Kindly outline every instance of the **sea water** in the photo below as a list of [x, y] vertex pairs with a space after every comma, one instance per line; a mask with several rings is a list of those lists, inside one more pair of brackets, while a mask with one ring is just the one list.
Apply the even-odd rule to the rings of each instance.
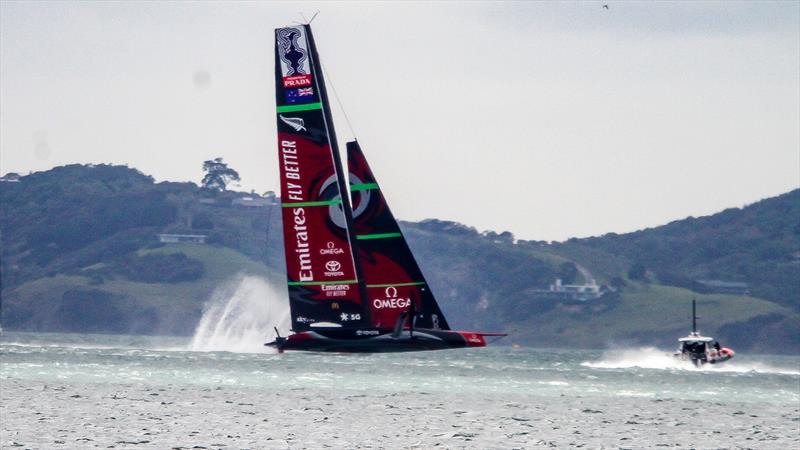
[[200, 344], [189, 339], [130, 336], [19, 333], [3, 332], [0, 350], [1, 448], [411, 448], [504, 448], [567, 447], [656, 448], [672, 447], [800, 449], [800, 357], [739, 354], [725, 365], [693, 368], [656, 349], [620, 349], [604, 351], [517, 349], [504, 346], [416, 353], [359, 355], [304, 353], [275, 353], [266, 348], [247, 353], [191, 350]]
[[504, 346], [502, 340], [487, 348], [392, 354], [277, 353], [262, 345], [289, 327], [285, 295], [261, 279], [244, 276], [220, 286], [205, 305], [204, 313], [192, 338], [1, 332], [0, 337], [0, 447], [51, 449], [114, 448], [120, 449], [405, 448], [734, 448], [785, 449], [800, 448], [800, 357], [742, 354], [719, 366], [695, 367], [655, 348], [619, 348], [602, 351], [533, 349]]

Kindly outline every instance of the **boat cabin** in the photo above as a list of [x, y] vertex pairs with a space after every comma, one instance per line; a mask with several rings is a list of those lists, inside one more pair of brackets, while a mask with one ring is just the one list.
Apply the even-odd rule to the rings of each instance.
[[716, 349], [720, 346], [713, 338], [701, 335], [693, 332], [688, 336], [678, 339], [681, 344], [680, 350], [682, 353], [701, 354], [707, 354], [705, 353], [711, 349], [708, 347], [713, 347]]

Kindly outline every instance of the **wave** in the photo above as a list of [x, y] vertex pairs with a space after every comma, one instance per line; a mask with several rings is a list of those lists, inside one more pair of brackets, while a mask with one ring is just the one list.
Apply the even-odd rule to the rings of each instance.
[[285, 293], [279, 290], [263, 278], [251, 276], [239, 276], [238, 278], [217, 288], [204, 308], [204, 313], [195, 330], [194, 335], [188, 347], [189, 351], [226, 351], [240, 353], [259, 353], [272, 352], [262, 344], [275, 338], [274, 326], [278, 328], [284, 336], [290, 327], [289, 308]]
[[580, 363], [585, 367], [600, 369], [617, 369], [636, 368], [670, 370], [677, 370], [737, 373], [757, 373], [791, 375], [800, 376], [800, 370], [783, 367], [776, 367], [759, 361], [739, 361], [735, 359], [716, 365], [707, 364], [696, 368], [691, 362], [678, 359], [671, 354], [653, 347], [642, 347], [634, 349], [614, 349], [605, 351], [599, 360]]

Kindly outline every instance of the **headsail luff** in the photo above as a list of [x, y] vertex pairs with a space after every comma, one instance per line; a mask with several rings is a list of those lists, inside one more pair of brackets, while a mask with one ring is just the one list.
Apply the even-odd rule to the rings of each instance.
[[307, 330], [314, 323], [322, 322], [349, 328], [369, 326], [369, 315], [354, 256], [349, 199], [341, 192], [346, 192], [325, 90], [318, 59], [309, 26], [304, 25], [277, 29], [275, 51], [277, 117], [283, 227], [292, 327], [296, 331]]
[[393, 327], [401, 313], [409, 310], [410, 302], [414, 301], [414, 309], [419, 313], [414, 323], [416, 327], [448, 330], [449, 326], [430, 289], [383, 195], [358, 143], [347, 142], [348, 169], [353, 208], [354, 224], [358, 244], [357, 257], [360, 261], [372, 319], [372, 325], [378, 328]]

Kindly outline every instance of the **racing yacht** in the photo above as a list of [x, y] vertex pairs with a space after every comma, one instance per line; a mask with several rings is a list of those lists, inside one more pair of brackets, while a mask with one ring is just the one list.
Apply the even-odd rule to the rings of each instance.
[[347, 178], [343, 169], [325, 83], [315, 42], [309, 24], [278, 28], [275, 32], [275, 71], [279, 159], [284, 246], [291, 317], [291, 333], [266, 344], [280, 351], [295, 350], [350, 352], [395, 352], [486, 346], [486, 337], [506, 334], [452, 330], [413, 255], [358, 142], [347, 142]]

